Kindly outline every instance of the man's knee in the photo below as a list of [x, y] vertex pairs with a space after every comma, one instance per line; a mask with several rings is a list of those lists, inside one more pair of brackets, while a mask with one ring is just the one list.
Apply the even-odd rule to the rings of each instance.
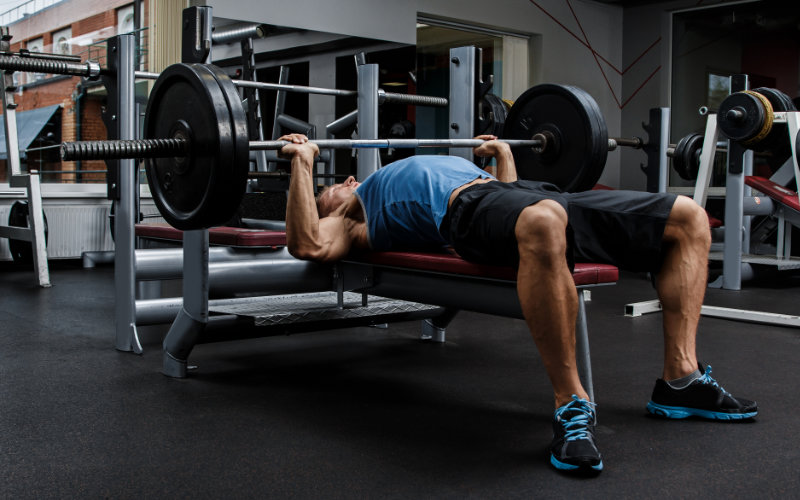
[[526, 207], [520, 214], [515, 227], [515, 232], [521, 258], [530, 257], [542, 258], [561, 257], [565, 255], [567, 243], [566, 238], [567, 214], [564, 208], [557, 202], [550, 200], [543, 200], [533, 205]]
[[669, 217], [665, 231], [665, 240], [670, 241], [683, 241], [692, 244], [709, 247], [711, 242], [710, 228], [707, 214], [704, 209], [688, 197], [683, 196], [679, 196], [676, 200]]

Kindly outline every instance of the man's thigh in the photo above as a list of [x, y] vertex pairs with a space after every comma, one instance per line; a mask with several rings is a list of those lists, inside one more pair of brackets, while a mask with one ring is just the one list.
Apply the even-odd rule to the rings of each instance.
[[633, 191], [598, 190], [567, 194], [569, 223], [573, 235], [574, 257], [578, 262], [592, 262], [613, 264], [621, 268], [636, 271], [659, 271], [662, 259], [662, 241], [665, 226], [676, 197], [672, 194], [657, 194]]

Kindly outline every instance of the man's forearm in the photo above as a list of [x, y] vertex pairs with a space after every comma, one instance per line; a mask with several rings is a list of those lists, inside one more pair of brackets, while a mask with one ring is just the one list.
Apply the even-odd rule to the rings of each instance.
[[497, 179], [502, 182], [513, 182], [518, 180], [517, 170], [516, 169], [513, 156], [510, 149], [506, 147], [499, 150], [495, 156], [497, 165], [496, 174]]
[[319, 226], [319, 217], [313, 191], [313, 161], [302, 155], [294, 155], [291, 161], [291, 177], [287, 204], [286, 223], [287, 244], [292, 253], [300, 253], [316, 246]]

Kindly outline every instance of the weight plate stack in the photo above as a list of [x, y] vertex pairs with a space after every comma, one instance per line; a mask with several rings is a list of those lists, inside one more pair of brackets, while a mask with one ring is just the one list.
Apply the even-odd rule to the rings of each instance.
[[718, 111], [717, 118], [720, 129], [729, 139], [736, 141], [747, 147], [757, 147], [758, 143], [767, 137], [772, 127], [773, 117], [772, 105], [766, 97], [756, 92], [750, 91], [734, 92], [724, 99]]
[[676, 145], [672, 160], [673, 167], [680, 177], [686, 180], [696, 180], [699, 172], [699, 156], [703, 145], [704, 135], [697, 133], [692, 133], [681, 138]]
[[507, 139], [521, 139], [530, 140], [535, 134], [543, 133], [551, 139], [543, 152], [537, 153], [531, 148], [516, 148], [512, 150], [519, 178], [549, 182], [568, 192], [586, 191], [593, 188], [603, 171], [608, 153], [608, 136], [606, 124], [595, 100], [582, 89], [572, 86], [553, 84], [542, 84], [530, 88], [519, 97], [511, 108], [505, 123], [503, 137]]

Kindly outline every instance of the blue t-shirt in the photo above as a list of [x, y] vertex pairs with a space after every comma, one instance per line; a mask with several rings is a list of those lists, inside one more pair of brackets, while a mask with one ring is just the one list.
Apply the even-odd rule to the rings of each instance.
[[447, 241], [439, 234], [439, 227], [446, 213], [449, 197], [455, 189], [476, 179], [493, 177], [464, 158], [453, 156], [417, 155], [395, 162], [374, 172], [355, 190], [364, 210], [370, 247], [374, 250], [420, 249], [446, 245]]

